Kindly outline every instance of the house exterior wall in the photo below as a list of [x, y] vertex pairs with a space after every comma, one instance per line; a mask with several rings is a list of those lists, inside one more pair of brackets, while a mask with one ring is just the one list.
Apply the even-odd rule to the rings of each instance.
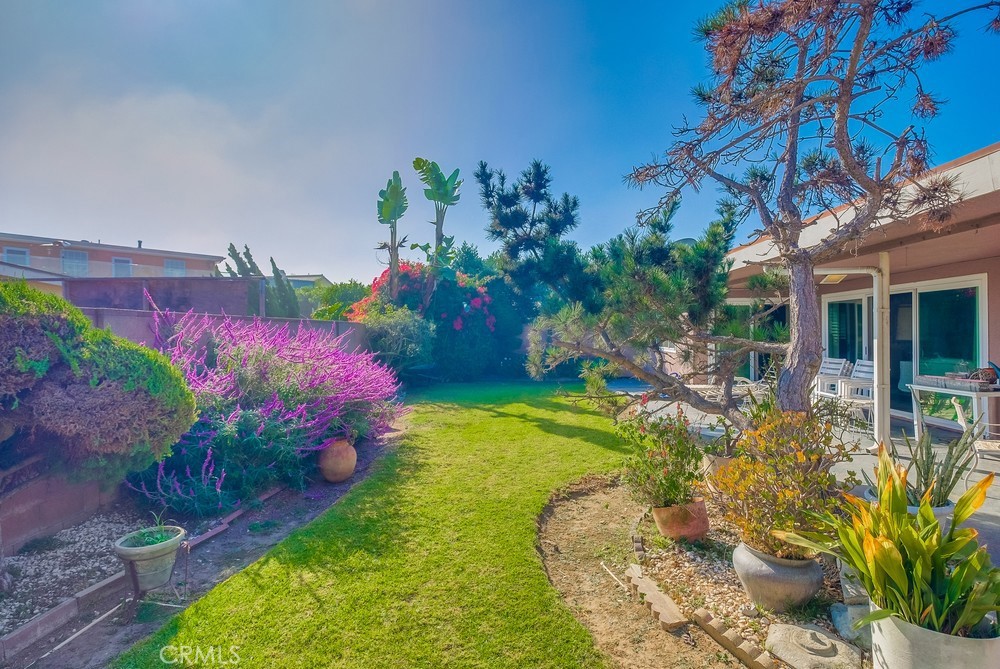
[[27, 250], [29, 266], [36, 269], [64, 275], [63, 251], [81, 251], [87, 254], [86, 277], [115, 277], [114, 268], [115, 259], [130, 260], [129, 270], [132, 276], [139, 277], [171, 276], [168, 263], [184, 262], [184, 276], [211, 276], [223, 257], [199, 254], [101, 244], [83, 241], [74, 241], [0, 233], [0, 259], [10, 261], [7, 250]]

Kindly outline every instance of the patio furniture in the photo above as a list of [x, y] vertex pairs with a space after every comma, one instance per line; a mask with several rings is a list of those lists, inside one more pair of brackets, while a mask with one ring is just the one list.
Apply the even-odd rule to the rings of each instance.
[[[1000, 439], [982, 438], [984, 435], [988, 437], [992, 432], [1000, 432], [1000, 429], [991, 430], [991, 428], [1000, 428], [1000, 425], [981, 424], [976, 422], [971, 427], [981, 431], [978, 438], [973, 441], [974, 463], [967, 474], [965, 479], [966, 487], [972, 474], [980, 466], [980, 458], [983, 453], [1000, 453]], [[957, 397], [952, 397], [952, 403], [955, 408], [958, 422], [965, 432], [970, 430], [970, 426], [962, 406]]]
[[849, 378], [839, 380], [837, 386], [837, 395], [841, 398], [847, 400], [866, 400], [871, 402], [874, 382], [874, 361], [857, 360]]
[[[923, 430], [923, 422], [920, 417], [920, 392], [940, 393], [948, 395], [969, 397], [973, 400], [972, 405], [973, 413], [972, 420], [974, 424], [983, 424], [988, 426], [983, 419], [987, 415], [986, 404], [991, 398], [1000, 398], [1000, 389], [979, 385], [970, 385], [964, 388], [958, 387], [953, 380], [950, 387], [943, 385], [945, 378], [941, 377], [942, 385], [930, 385], [930, 377], [918, 375], [915, 383], [908, 384], [911, 392], [914, 421], [914, 434], [919, 438]], [[1000, 426], [993, 426], [999, 433]], [[991, 432], [985, 436], [992, 436]]]
[[848, 378], [850, 371], [850, 364], [846, 359], [840, 358], [823, 358], [820, 369], [816, 377], [814, 388], [814, 394], [818, 396], [827, 397], [838, 397], [838, 384], [840, 380]]

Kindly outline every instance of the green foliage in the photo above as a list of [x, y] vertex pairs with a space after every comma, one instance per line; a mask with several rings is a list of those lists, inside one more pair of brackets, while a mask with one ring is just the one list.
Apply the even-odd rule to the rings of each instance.
[[93, 329], [81, 311], [61, 299], [30, 288], [25, 284], [4, 282], [0, 284], [0, 361], [7, 361], [0, 372], [0, 420], [5, 432], [13, 432], [26, 449], [47, 452], [56, 468], [78, 479], [94, 479], [109, 483], [120, 482], [128, 471], [144, 468], [165, 454], [195, 419], [194, 398], [180, 374], [163, 355], [102, 330]]
[[[779, 532], [776, 537], [801, 547], [834, 555], [856, 571], [863, 586], [878, 609], [857, 623], [857, 627], [892, 615], [917, 626], [951, 635], [968, 636], [976, 633], [988, 614], [1000, 609], [1000, 569], [993, 567], [986, 547], [979, 545], [977, 529], [961, 527], [983, 504], [995, 476], [991, 473], [964, 493], [956, 504], [949, 530], [945, 533], [933, 512], [930, 491], [922, 497], [917, 515], [908, 513], [907, 472], [883, 447], [880, 452], [877, 473], [877, 503], [848, 496], [844, 515], [828, 510], [819, 516], [818, 531]], [[990, 635], [996, 636], [995, 622]]]
[[404, 214], [408, 206], [405, 187], [402, 186], [401, 179], [398, 171], [394, 171], [392, 177], [387, 183], [386, 188], [379, 191], [379, 199], [377, 205], [377, 215], [379, 223], [393, 227]]
[[[270, 258], [272, 274], [271, 280], [265, 283], [265, 314], [259, 314], [259, 291], [255, 286], [248, 289], [247, 314], [252, 315], [265, 315], [269, 317], [288, 318], [299, 318], [300, 314], [298, 300], [294, 289], [284, 273], [277, 266], [273, 258]], [[264, 279], [264, 274], [254, 259], [247, 244], [242, 253], [238, 251], [234, 244], [230, 243], [228, 249], [228, 256], [233, 262], [235, 269], [226, 261], [225, 268], [228, 276], [250, 278], [257, 277]]]
[[421, 181], [428, 187], [424, 189], [425, 197], [436, 204], [446, 207], [456, 204], [460, 199], [459, 191], [463, 181], [459, 179], [459, 170], [455, 169], [447, 178], [437, 163], [418, 157], [413, 160], [413, 167], [417, 172]]
[[638, 412], [617, 425], [617, 433], [631, 448], [633, 453], [624, 460], [623, 481], [639, 502], [656, 507], [665, 507], [690, 503], [694, 499], [701, 470], [702, 452], [696, 439], [692, 433], [689, 419], [685, 416], [682, 409], [678, 408], [676, 413], [653, 417]]
[[[802, 412], [782, 412], [774, 407], [757, 427], [742, 432], [737, 445], [740, 455], [713, 475], [712, 482], [718, 491], [725, 518], [739, 528], [742, 541], [753, 548], [778, 557], [801, 558], [811, 555], [799, 546], [792, 546], [773, 536], [776, 530], [813, 531], [816, 526], [815, 514], [834, 511], [838, 506], [842, 488], [832, 470], [837, 464], [849, 461], [856, 445], [845, 445], [833, 435], [832, 427]], [[850, 487], [855, 482], [852, 475], [844, 485]]]
[[[657, 349], [664, 341], [680, 346], [691, 329], [710, 331], [727, 313], [719, 308], [724, 304], [728, 266], [726, 258], [736, 227], [726, 207], [720, 208], [721, 218], [710, 225], [704, 235], [692, 245], [670, 241], [670, 219], [679, 207], [675, 202], [660, 216], [645, 226], [632, 228], [591, 250], [585, 258], [584, 274], [590, 278], [593, 294], [589, 301], [573, 300], [571, 294], [560, 291], [560, 281], [550, 283], [561, 298], [558, 311], [540, 316], [533, 325], [539, 336], [534, 337], [530, 355], [533, 373], [541, 373], [567, 360], [582, 356], [603, 357], [613, 363], [641, 368], [650, 363], [648, 351]], [[572, 269], [560, 280], [568, 282], [577, 270]]]
[[377, 249], [389, 251], [389, 265], [388, 292], [390, 299], [395, 300], [398, 290], [400, 267], [399, 250], [406, 242], [406, 236], [398, 240], [398, 222], [405, 212], [408, 206], [405, 188], [402, 184], [398, 171], [394, 171], [392, 177], [387, 181], [386, 188], [379, 191], [379, 199], [377, 203], [377, 216], [380, 223], [388, 226], [390, 230], [390, 241], [380, 243]]
[[366, 326], [371, 348], [376, 354], [379, 361], [389, 366], [404, 378], [415, 368], [429, 365], [432, 361], [432, 356], [435, 328], [434, 324], [421, 318], [419, 314], [405, 307], [397, 307], [387, 304], [381, 304], [374, 308], [370, 308], [361, 322]]
[[313, 310], [311, 318], [321, 320], [344, 320], [347, 309], [355, 303], [371, 295], [371, 287], [354, 280], [324, 286], [318, 286], [310, 288], [302, 288], [297, 291], [311, 307]]
[[486, 162], [479, 162], [475, 177], [480, 186], [482, 203], [490, 218], [486, 231], [488, 239], [502, 243], [501, 269], [516, 289], [534, 309], [545, 300], [545, 291], [554, 290], [566, 301], [581, 301], [590, 304], [595, 299], [593, 278], [586, 271], [586, 263], [578, 246], [564, 237], [579, 225], [579, 199], [566, 193], [557, 198], [552, 194], [550, 168], [536, 159], [521, 174], [515, 183], [509, 186], [504, 171], [491, 169]]
[[[915, 444], [903, 432], [903, 441], [908, 453], [909, 464], [907, 468], [907, 473], [913, 472], [915, 476], [907, 478], [906, 492], [911, 506], [916, 506], [925, 494], [930, 493], [931, 505], [939, 507], [946, 505], [951, 494], [972, 466], [975, 456], [974, 443], [981, 437], [983, 430], [973, 428], [962, 433], [959, 438], [950, 441], [942, 455], [938, 453], [932, 444], [932, 434], [925, 428]], [[899, 460], [898, 446], [894, 440], [889, 440], [890, 454], [894, 460]]]
[[295, 290], [283, 271], [278, 268], [273, 258], [269, 258], [272, 271], [272, 279], [267, 288], [268, 292], [266, 298], [270, 300], [267, 307], [267, 315], [271, 317], [300, 318], [300, 312], [298, 300]]

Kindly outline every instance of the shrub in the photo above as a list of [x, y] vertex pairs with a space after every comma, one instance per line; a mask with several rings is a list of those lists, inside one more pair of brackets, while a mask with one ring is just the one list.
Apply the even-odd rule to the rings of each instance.
[[377, 358], [403, 376], [413, 368], [428, 365], [432, 362], [435, 328], [434, 324], [424, 320], [415, 312], [405, 307], [395, 307], [383, 304], [380, 308], [368, 307], [362, 323], [366, 326], [371, 349], [376, 352]]
[[123, 479], [126, 472], [143, 469], [165, 454], [195, 420], [195, 401], [182, 376], [162, 354], [103, 331], [92, 328], [83, 313], [62, 299], [34, 289], [21, 282], [0, 282], [0, 408], [0, 436], [16, 436], [16, 441], [27, 448], [45, 451], [54, 465], [77, 479], [94, 479], [111, 484]]
[[[774, 531], [813, 531], [817, 515], [837, 508], [842, 493], [832, 469], [836, 464], [849, 461], [856, 444], [846, 445], [834, 437], [831, 425], [801, 412], [781, 412], [774, 407], [758, 426], [742, 432], [737, 447], [741, 455], [713, 475], [712, 482], [717, 489], [725, 517], [740, 529], [742, 541], [753, 548], [778, 557], [801, 558], [811, 554], [805, 549], [785, 543], [773, 535]], [[857, 483], [852, 473], [845, 484], [850, 488]]]
[[[396, 299], [390, 302], [388, 294], [388, 269], [374, 280], [370, 296], [354, 304], [346, 313], [349, 320], [369, 324], [386, 310], [386, 305], [407, 309], [434, 326], [432, 357], [438, 375], [449, 380], [469, 380], [493, 371], [521, 371], [520, 358], [514, 353], [520, 345], [520, 335], [523, 323], [513, 305], [513, 294], [500, 278], [494, 278], [484, 283], [458, 272], [451, 278], [439, 278], [426, 313], [422, 302], [427, 282], [427, 268], [419, 263], [401, 263], [399, 289]], [[495, 290], [502, 298], [498, 303], [491, 291]]]
[[293, 332], [287, 324], [278, 325], [261, 320], [236, 321], [189, 314], [179, 319], [170, 313], [157, 315], [156, 342], [184, 373], [196, 395], [200, 415], [197, 424], [182, 437], [166, 461], [128, 478], [132, 489], [155, 505], [169, 506], [179, 512], [200, 515], [222, 512], [275, 483], [302, 486], [314, 465], [314, 452], [328, 439], [340, 436], [355, 438], [381, 435], [399, 411], [393, 399], [398, 389], [394, 374], [369, 354], [343, 351], [340, 339], [325, 331], [301, 328]]
[[700, 474], [701, 452], [697, 441], [691, 433], [689, 421], [679, 407], [676, 414], [651, 418], [642, 414], [632, 416], [620, 422], [617, 429], [618, 434], [635, 452], [624, 461], [623, 481], [639, 502], [657, 507], [665, 507], [690, 503], [695, 495]]

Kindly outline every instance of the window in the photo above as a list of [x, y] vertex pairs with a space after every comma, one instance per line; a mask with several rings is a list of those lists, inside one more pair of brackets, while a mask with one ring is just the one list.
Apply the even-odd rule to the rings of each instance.
[[71, 276], [83, 277], [88, 276], [88, 253], [85, 251], [64, 249], [61, 253], [62, 273]]
[[186, 264], [184, 260], [170, 259], [166, 259], [164, 262], [164, 276], [175, 277], [182, 277], [186, 276]]
[[112, 260], [112, 277], [132, 277], [132, 262], [130, 258], [114, 257]]
[[28, 249], [13, 247], [4, 247], [3, 252], [3, 258], [4, 262], [25, 266], [30, 266], [30, 254]]

